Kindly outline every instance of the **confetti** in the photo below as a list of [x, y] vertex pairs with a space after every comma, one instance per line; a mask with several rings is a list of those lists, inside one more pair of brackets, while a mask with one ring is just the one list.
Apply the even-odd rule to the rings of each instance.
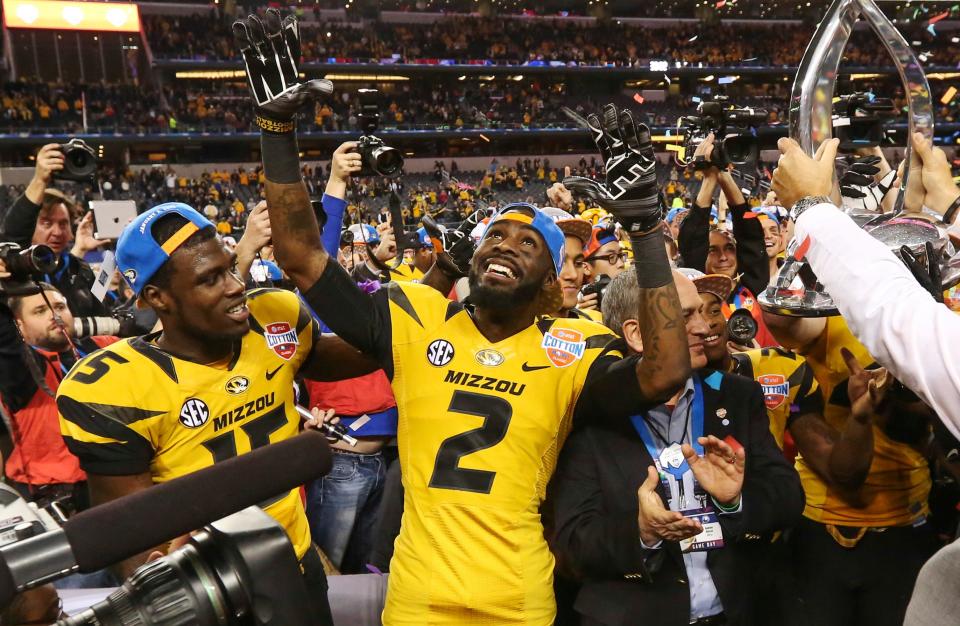
[[957, 94], [957, 88], [953, 86], [950, 86], [941, 98], [940, 102], [945, 105], [949, 104]]
[[642, 95], [638, 93], [633, 94], [633, 100], [639, 104], [643, 104], [644, 103], [644, 99]]
[[715, 8], [719, 9], [724, 7], [726, 4], [726, 0], [719, 0], [721, 1], [717, 2]]
[[934, 23], [930, 23], [927, 27], [927, 31], [932, 37], [936, 37], [937, 35], [936, 31], [935, 30], [935, 25]]
[[671, 80], [667, 74], [664, 74], [663, 76], [666, 81], [668, 85], [672, 84]]
[[699, 36], [700, 35], [695, 35], [689, 39], [688, 38], [688, 42], [693, 42], [697, 40]]
[[929, 24], [933, 25], [949, 16], [950, 12], [948, 10], [934, 16], [929, 19]]

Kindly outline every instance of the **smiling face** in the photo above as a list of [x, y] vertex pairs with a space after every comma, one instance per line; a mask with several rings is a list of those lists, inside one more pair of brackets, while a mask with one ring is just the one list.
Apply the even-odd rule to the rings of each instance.
[[737, 265], [736, 246], [729, 236], [717, 230], [711, 230], [709, 236], [709, 247], [705, 267], [707, 274], [723, 274], [735, 279], [737, 274]]
[[760, 220], [763, 229], [765, 246], [768, 258], [775, 258], [785, 249], [786, 243], [782, 235], [779, 224], [773, 220], [768, 218]]
[[185, 334], [196, 337], [198, 341], [216, 341], [241, 337], [251, 330], [243, 282], [236, 272], [236, 254], [229, 253], [218, 239], [214, 237], [195, 245], [185, 245], [173, 253], [162, 269], [167, 272], [168, 279], [158, 284], [151, 283], [144, 287], [142, 296], [159, 313], [165, 329], [175, 326]]
[[473, 257], [469, 276], [470, 298], [479, 307], [507, 310], [529, 305], [543, 290], [552, 289], [557, 279], [546, 243], [537, 231], [528, 225], [509, 219], [500, 219], [491, 225]]
[[704, 341], [710, 331], [703, 315], [703, 302], [693, 282], [682, 275], [675, 273], [675, 281], [684, 318], [687, 333], [690, 358], [693, 369], [699, 369], [705, 367], [707, 363]]
[[563, 294], [563, 309], [568, 310], [574, 308], [578, 302], [578, 297], [586, 276], [586, 263], [584, 259], [582, 242], [578, 237], [566, 236], [565, 241], [565, 256], [564, 263], [559, 276], [560, 284]]
[[708, 332], [703, 341], [707, 361], [713, 366], [722, 362], [726, 355], [728, 337], [726, 320], [723, 314], [721, 301], [716, 295], [709, 293], [700, 293], [703, 306], [702, 316], [708, 328]]

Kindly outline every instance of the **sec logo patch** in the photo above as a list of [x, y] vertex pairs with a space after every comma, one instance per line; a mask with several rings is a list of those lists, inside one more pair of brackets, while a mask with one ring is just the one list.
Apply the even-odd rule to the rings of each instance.
[[582, 332], [569, 329], [551, 329], [544, 336], [541, 346], [545, 349], [548, 359], [557, 367], [567, 367], [582, 357], [585, 351], [585, 343]]
[[785, 400], [789, 395], [789, 390], [790, 386], [783, 375], [761, 375], [756, 379], [762, 388], [766, 407], [771, 410], [778, 408]]
[[188, 428], [197, 428], [203, 426], [207, 421], [209, 417], [209, 410], [206, 404], [202, 400], [194, 398], [190, 398], [184, 402], [181, 408], [179, 416], [179, 420], [181, 424]]
[[427, 360], [433, 365], [438, 367], [447, 365], [453, 359], [455, 351], [451, 343], [441, 338], [430, 343], [427, 349]]

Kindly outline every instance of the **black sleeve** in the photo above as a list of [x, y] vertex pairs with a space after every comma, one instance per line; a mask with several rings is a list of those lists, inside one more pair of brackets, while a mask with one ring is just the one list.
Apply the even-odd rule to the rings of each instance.
[[684, 263], [685, 267], [696, 269], [705, 272], [706, 261], [709, 247], [710, 213], [710, 207], [703, 208], [695, 204], [681, 224], [678, 236], [678, 249]]
[[600, 484], [598, 463], [604, 462], [605, 452], [594, 439], [595, 429], [589, 428], [573, 434], [565, 444], [559, 459], [557, 470], [548, 488], [548, 495], [543, 508], [549, 510], [550, 526], [547, 531], [548, 542], [557, 560], [557, 569], [575, 580], [621, 578], [628, 574], [646, 572], [645, 558], [653, 552], [641, 547], [638, 523], [638, 505], [635, 493], [632, 500], [633, 506], [629, 511], [609, 511], [604, 505], [604, 496]]
[[811, 392], [811, 388], [813, 384], [814, 380], [812, 369], [805, 362], [799, 367], [803, 368], [801, 382], [794, 402], [791, 403], [790, 410], [785, 426], [788, 430], [796, 418], [802, 415], [811, 414], [823, 415], [824, 403], [823, 396], [820, 388], [818, 387]]
[[3, 228], [6, 240], [17, 243], [25, 247], [30, 245], [36, 225], [37, 218], [41, 207], [28, 199], [25, 194], [21, 194], [10, 207], [4, 219]]
[[353, 281], [344, 269], [331, 258], [326, 265], [324, 272], [314, 285], [301, 295], [322, 321], [338, 336], [358, 350], [376, 360], [391, 379], [393, 373], [392, 350], [392, 333], [388, 297], [389, 288], [385, 287], [371, 296], [363, 292]]
[[39, 371], [43, 372], [45, 367], [42, 357], [24, 344], [16, 328], [12, 313], [6, 305], [0, 305], [0, 392], [10, 411], [14, 413], [27, 405], [38, 389], [38, 387], [24, 359], [34, 358]]
[[597, 358], [591, 366], [573, 413], [574, 428], [590, 425], [602, 427], [635, 414], [639, 411], [652, 407], [656, 404], [645, 398], [640, 388], [636, 372], [639, 355], [624, 357], [618, 355], [606, 354]]
[[[743, 492], [743, 513], [740, 517], [740, 532], [761, 534], [792, 527], [799, 521], [804, 509], [805, 499], [800, 479], [796, 470], [790, 465], [777, 445], [769, 429], [769, 420], [763, 400], [762, 388], [754, 381], [749, 402], [749, 441], [744, 444], [747, 452]], [[725, 524], [724, 533], [729, 531]]]
[[730, 207], [733, 226], [733, 234], [737, 242], [737, 252], [738, 270], [741, 274], [740, 282], [744, 285], [756, 296], [762, 293], [766, 288], [770, 279], [768, 258], [766, 252], [763, 230], [759, 219], [755, 217], [744, 217], [751, 210], [748, 204], [744, 203]]

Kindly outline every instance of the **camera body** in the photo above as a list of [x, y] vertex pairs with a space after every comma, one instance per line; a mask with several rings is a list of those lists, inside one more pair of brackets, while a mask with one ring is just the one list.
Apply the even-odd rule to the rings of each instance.
[[403, 155], [397, 150], [387, 145], [373, 134], [379, 129], [379, 116], [378, 90], [372, 89], [358, 89], [359, 111], [358, 118], [363, 135], [359, 137], [357, 150], [361, 157], [362, 169], [353, 175], [363, 177], [381, 176], [388, 177], [396, 177], [401, 174], [403, 165]]
[[23, 248], [18, 244], [11, 242], [1, 242], [0, 247], [0, 257], [11, 277], [0, 282], [0, 296], [16, 296], [31, 295], [40, 292], [39, 286], [33, 281], [33, 276], [39, 274], [51, 274], [56, 271], [58, 260], [52, 249], [45, 245], [39, 244]]
[[4, 483], [0, 483], [0, 546], [4, 546], [36, 536], [58, 528], [58, 524], [50, 514], [45, 510], [24, 500], [14, 488]]
[[834, 104], [832, 118], [834, 135], [840, 140], [839, 150], [851, 151], [861, 148], [870, 148], [879, 146], [884, 137], [884, 119], [894, 116], [896, 112], [892, 100], [888, 98], [878, 98], [869, 92], [856, 92], [852, 94], [839, 96]]
[[714, 101], [702, 102], [698, 107], [698, 116], [684, 116], [681, 121], [686, 137], [687, 154], [692, 154], [710, 133], [714, 134], [715, 140], [713, 152], [710, 161], [701, 159], [693, 163], [694, 169], [701, 170], [714, 166], [723, 168], [730, 164], [749, 172], [755, 169], [759, 154], [759, 143], [755, 134], [755, 128], [766, 122], [767, 110], [750, 108], [739, 108], [728, 104], [726, 97], [718, 97]]
[[749, 346], [751, 345], [759, 330], [757, 322], [750, 311], [746, 309], [736, 309], [730, 316], [727, 321], [727, 326], [728, 338], [732, 341], [743, 346]]
[[97, 155], [93, 148], [80, 138], [74, 138], [59, 146], [64, 156], [64, 166], [62, 170], [54, 173], [54, 178], [79, 182], [92, 182], [95, 178], [98, 162]]
[[606, 274], [600, 274], [593, 281], [588, 284], [583, 286], [580, 293], [585, 296], [595, 293], [597, 294], [597, 307], [600, 308], [605, 291], [612, 279]]

